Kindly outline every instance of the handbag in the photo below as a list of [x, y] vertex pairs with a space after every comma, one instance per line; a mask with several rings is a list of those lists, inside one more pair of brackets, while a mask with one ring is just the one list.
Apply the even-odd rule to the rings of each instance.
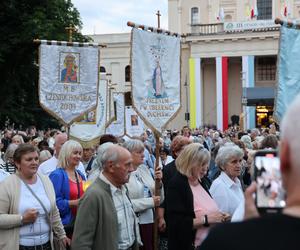
[[[64, 226], [65, 231], [67, 235], [72, 235], [74, 230], [75, 220], [76, 220], [76, 216], [73, 216], [73, 217], [70, 223], [69, 223], [65, 225]], [[75, 169], [75, 175], [77, 187], [77, 198], [80, 199], [80, 185], [78, 177], [78, 174]]]
[[[47, 219], [51, 229], [52, 231], [52, 226], [50, 217], [47, 211], [47, 210], [44, 205], [38, 197], [26, 182], [25, 182], [18, 176], [28, 189], [40, 204], [42, 207], [47, 217]], [[58, 238], [54, 231], [53, 233], [53, 237], [52, 239], [54, 250], [66, 250], [66, 248], [62, 240]]]

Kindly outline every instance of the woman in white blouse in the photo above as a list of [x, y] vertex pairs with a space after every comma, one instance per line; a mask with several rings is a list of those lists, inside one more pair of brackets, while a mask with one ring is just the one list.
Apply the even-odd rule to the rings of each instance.
[[53, 249], [53, 231], [64, 245], [71, 243], [65, 233], [55, 201], [55, 194], [53, 186], [48, 177], [37, 173], [38, 167], [39, 156], [36, 148], [29, 144], [21, 144], [16, 150], [13, 156], [13, 160], [17, 167], [17, 173], [9, 176], [0, 184], [0, 250], [10, 250], [14, 249], [27, 250], [33, 249], [38, 250], [42, 249], [47, 250]]
[[220, 210], [225, 213], [230, 213], [231, 217], [241, 202], [244, 202], [244, 196], [241, 184], [239, 178], [241, 171], [241, 161], [242, 163], [244, 153], [238, 146], [232, 143], [227, 143], [220, 148], [216, 157], [215, 161], [217, 166], [221, 169], [221, 173], [219, 177], [214, 180], [211, 186], [210, 191], [213, 198], [216, 202]]
[[138, 216], [140, 228], [141, 238], [144, 246], [140, 249], [146, 250], [150, 250], [154, 249], [153, 244], [153, 234], [154, 212], [154, 208], [160, 205], [160, 203], [163, 199], [163, 191], [161, 188], [161, 196], [155, 196], [154, 193], [155, 182], [155, 178], [160, 180], [161, 182], [162, 174], [161, 170], [157, 170], [154, 177], [150, 170], [147, 166], [143, 164], [144, 158], [144, 145], [142, 141], [135, 139], [124, 142], [123, 146], [132, 154], [133, 164], [135, 171], [131, 173], [129, 181], [126, 185], [128, 189], [128, 193], [132, 203], [134, 210]]

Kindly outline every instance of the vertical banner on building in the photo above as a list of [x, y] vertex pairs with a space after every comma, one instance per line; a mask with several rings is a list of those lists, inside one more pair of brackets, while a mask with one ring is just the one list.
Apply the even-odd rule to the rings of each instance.
[[71, 43], [75, 46], [67, 46], [66, 42], [54, 42], [41, 41], [40, 50], [40, 57], [39, 64], [40, 68], [39, 77], [39, 100], [41, 105], [45, 110], [65, 124], [70, 124], [77, 118], [84, 113], [95, 108], [97, 104], [98, 94], [98, 71], [99, 53], [97, 44], [85, 44]]
[[152, 129], [161, 132], [170, 120], [172, 120], [181, 107], [180, 80], [180, 38], [160, 33], [150, 32], [134, 28], [132, 30], [132, 49], [131, 53], [132, 69], [132, 94], [133, 106], [146, 125]]
[[199, 58], [191, 58], [189, 59], [190, 81], [190, 127], [193, 128], [198, 128], [203, 124], [202, 107], [202, 95], [203, 97], [202, 90], [201, 68], [201, 59]]
[[126, 135], [128, 135], [130, 137], [139, 136], [143, 133], [145, 128], [144, 123], [142, 120], [131, 106], [126, 106], [125, 111], [125, 115], [126, 131]]
[[125, 100], [124, 93], [120, 93], [116, 92], [112, 94], [112, 102], [114, 114], [114, 120], [107, 126], [106, 131], [107, 134], [111, 134], [118, 137], [122, 137], [125, 133]]
[[216, 88], [217, 92], [216, 96], [217, 98], [216, 102], [217, 112], [217, 128], [223, 131], [224, 130], [228, 128], [228, 58], [226, 57], [217, 57], [216, 60]]
[[[243, 88], [254, 87], [255, 87], [254, 76], [254, 56], [243, 56], [242, 59], [242, 80]], [[243, 119], [244, 129], [250, 129], [255, 128], [255, 107], [253, 107], [243, 106], [243, 114], [244, 112]]]
[[78, 121], [73, 123], [70, 128], [70, 138], [75, 138], [83, 144], [87, 144], [85, 145], [90, 146], [96, 145], [99, 141], [100, 136], [105, 133], [106, 118], [107, 112], [106, 110], [107, 106], [107, 80], [100, 80], [99, 84], [98, 99], [98, 103], [96, 108], [83, 114], [82, 116], [77, 119]]
[[296, 95], [300, 93], [300, 73], [299, 69], [300, 61], [300, 52], [299, 48], [300, 40], [300, 33], [299, 29], [286, 27], [285, 21], [281, 28], [279, 46], [277, 74], [277, 90], [275, 102], [275, 110], [274, 115], [277, 122], [280, 122], [285, 113], [287, 108], [294, 99]]

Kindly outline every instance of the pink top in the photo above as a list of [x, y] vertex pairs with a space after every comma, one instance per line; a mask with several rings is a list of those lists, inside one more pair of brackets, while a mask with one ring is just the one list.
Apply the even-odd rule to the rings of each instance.
[[[194, 206], [194, 210], [196, 218], [198, 218], [204, 216], [205, 214], [209, 214], [213, 212], [218, 212], [219, 210], [217, 205], [215, 201], [214, 201], [200, 184], [196, 185], [198, 186], [194, 186], [190, 185], [193, 194]], [[194, 241], [195, 246], [199, 246], [203, 241], [206, 237], [209, 231], [209, 227], [202, 227], [197, 229], [195, 239], [195, 243]]]

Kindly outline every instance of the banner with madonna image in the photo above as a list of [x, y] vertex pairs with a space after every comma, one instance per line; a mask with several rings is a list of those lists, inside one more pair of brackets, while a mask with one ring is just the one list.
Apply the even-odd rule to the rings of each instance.
[[80, 117], [79, 117], [78, 121], [73, 123], [70, 128], [70, 137], [78, 141], [86, 147], [91, 147], [97, 145], [99, 141], [100, 136], [105, 133], [106, 118], [107, 112], [107, 81], [103, 79], [99, 81], [98, 103], [96, 108], [85, 113]]
[[42, 107], [52, 115], [67, 125], [71, 124], [77, 118], [87, 112], [96, 108], [98, 96], [98, 75], [99, 55], [98, 44], [80, 43], [73, 42], [71, 47], [66, 42], [46, 41], [42, 40], [40, 45], [39, 62], [40, 71], [39, 72], [39, 100]]
[[168, 122], [172, 120], [179, 110], [181, 106], [180, 81], [180, 37], [168, 35], [164, 33], [151, 32], [135, 28], [132, 31], [131, 47], [132, 93], [133, 106], [137, 113], [143, 120], [147, 126], [160, 132], [164, 129]]
[[121, 137], [124, 136], [125, 132], [125, 98], [124, 93], [123, 93], [116, 92], [112, 93], [112, 109], [114, 113], [113, 118], [113, 122], [109, 123], [106, 129], [106, 134], [111, 134], [117, 137]]

